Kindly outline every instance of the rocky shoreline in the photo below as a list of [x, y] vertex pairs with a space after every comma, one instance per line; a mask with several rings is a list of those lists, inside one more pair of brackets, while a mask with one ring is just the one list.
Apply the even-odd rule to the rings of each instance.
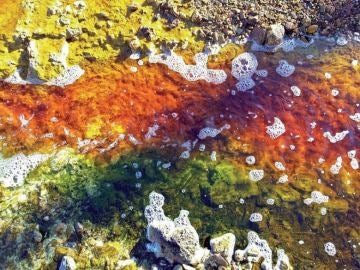
[[258, 39], [259, 43], [274, 45], [274, 32], [277, 36], [285, 34], [290, 37], [299, 37], [307, 41], [309, 35], [313, 35], [317, 33], [324, 36], [333, 36], [337, 34], [346, 34], [350, 32], [360, 32], [360, 1], [333, 1], [329, 0], [311, 1], [298, 0], [286, 1], [243, 1], [225, 0], [220, 1], [196, 0], [190, 2], [195, 6], [195, 11], [191, 18], [192, 22], [200, 26], [199, 35], [200, 37], [215, 43], [219, 42], [222, 43], [227, 39], [243, 39], [249, 37], [254, 36]]

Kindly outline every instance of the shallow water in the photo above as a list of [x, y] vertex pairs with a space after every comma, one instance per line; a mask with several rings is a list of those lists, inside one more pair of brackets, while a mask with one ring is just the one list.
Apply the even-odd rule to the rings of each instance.
[[[45, 163], [31, 173], [23, 187], [2, 190], [1, 203], [2, 232], [6, 231], [14, 219], [26, 224], [31, 216], [42, 217], [53, 207], [61, 208], [64, 198], [72, 198], [67, 210], [69, 216], [52, 214], [61, 219], [70, 219], [72, 214], [80, 219], [90, 219], [105, 228], [116, 216], [133, 242], [143, 236], [144, 222], [142, 214], [149, 193], [153, 190], [164, 194], [168, 203], [164, 208], [175, 217], [180, 209], [190, 210], [190, 220], [206, 245], [209, 236], [231, 231], [237, 236], [237, 245], [243, 249], [246, 245], [246, 234], [249, 229], [256, 231], [274, 247], [285, 249], [295, 269], [359, 269], [360, 227], [359, 207], [360, 171], [352, 167], [352, 159], [360, 160], [360, 123], [349, 117], [360, 112], [360, 67], [351, 65], [353, 59], [360, 59], [359, 44], [350, 44], [344, 47], [334, 47], [324, 42], [317, 42], [308, 48], [276, 53], [254, 52], [259, 63], [258, 69], [267, 69], [268, 77], [253, 76], [256, 86], [245, 92], [235, 91], [236, 79], [231, 76], [231, 59], [250, 48], [231, 45], [223, 48], [219, 54], [210, 57], [209, 67], [226, 71], [228, 78], [225, 83], [216, 85], [201, 81], [190, 82], [161, 64], [138, 64], [137, 60], [128, 60], [123, 63], [93, 63], [83, 67], [86, 73], [80, 80], [64, 88], [0, 84], [0, 129], [2, 153], [8, 156], [18, 153], [52, 152], [67, 147], [72, 148], [85, 156], [54, 169], [51, 162]], [[38, 204], [31, 199], [24, 205], [18, 205], [16, 199], [19, 193], [29, 194], [31, 187], [43, 184], [50, 185], [53, 202], [37, 209], [38, 214], [30, 207]], [[285, 126], [286, 132], [273, 140], [265, 130], [274, 123], [274, 117], [279, 118]], [[281, 59], [295, 66], [295, 72], [287, 78], [275, 73]], [[311, 197], [311, 191], [318, 191], [329, 197], [328, 202], [307, 204], [303, 200]], [[199, 131], [206, 127], [217, 128], [226, 127], [216, 137], [198, 138]], [[264, 170], [264, 177], [258, 182], [250, 181], [250, 170]], [[324, 244], [328, 242], [334, 243], [337, 252], [334, 257], [325, 253]], [[323, 133], [332, 135], [348, 131], [343, 139], [334, 143]], [[263, 217], [261, 222], [249, 222], [250, 214], [259, 212]], [[301, 91], [300, 95], [292, 93], [291, 86], [297, 86]], [[247, 156], [254, 156], [256, 161], [251, 165], [246, 162]], [[334, 164], [342, 158], [341, 167], [337, 173]], [[190, 62], [194, 52], [186, 52], [185, 58]], [[350, 158], [348, 151], [356, 150], [355, 158]], [[268, 199], [274, 199], [273, 205], [267, 203]], [[284, 168], [274, 165], [280, 161]], [[133, 72], [132, 66], [137, 66], [137, 72]], [[4, 255], [12, 250], [2, 250]]]

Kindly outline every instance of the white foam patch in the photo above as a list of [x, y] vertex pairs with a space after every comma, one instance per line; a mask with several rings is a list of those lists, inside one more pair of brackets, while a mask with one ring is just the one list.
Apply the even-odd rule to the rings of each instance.
[[253, 79], [251, 78], [256, 71], [258, 64], [257, 58], [256, 57], [253, 53], [245, 52], [236, 57], [232, 60], [232, 67], [231, 74], [239, 81], [236, 85], [237, 90], [243, 92], [248, 90], [254, 87], [255, 83]]
[[251, 170], [249, 173], [249, 179], [252, 181], [256, 182], [261, 180], [262, 178], [263, 180], [264, 174], [264, 170], [260, 169], [256, 170]]
[[260, 238], [256, 232], [252, 231], [248, 232], [248, 245], [245, 250], [246, 253], [250, 250], [254, 248], [260, 252], [259, 256], [264, 258], [263, 265], [264, 263], [264, 269], [272, 269], [272, 252], [266, 240]]
[[147, 140], [151, 139], [151, 138], [156, 136], [156, 132], [159, 128], [159, 125], [155, 124], [154, 125], [149, 127], [147, 133], [145, 135], [145, 140]]
[[48, 155], [42, 154], [34, 154], [27, 156], [21, 153], [5, 159], [0, 156], [0, 183], [5, 187], [15, 187], [23, 185], [24, 182], [29, 173], [44, 161], [48, 158]]
[[356, 158], [356, 150], [352, 150], [348, 152], [348, 156], [350, 160], [350, 165], [354, 170], [358, 170], [360, 166], [359, 167], [359, 163], [357, 159]]
[[309, 198], [304, 199], [304, 203], [308, 205], [312, 205], [310, 204], [315, 203], [319, 204], [326, 203], [329, 201], [329, 197], [325, 195], [324, 195], [319, 191], [312, 191], [311, 193], [311, 197]]
[[356, 114], [352, 115], [349, 116], [351, 120], [356, 121], [354, 122], [360, 123], [360, 113], [354, 113]]
[[151, 54], [149, 57], [149, 63], [158, 63], [166, 65], [169, 69], [178, 73], [182, 75], [186, 80], [191, 81], [204, 80], [210, 83], [219, 84], [223, 83], [227, 79], [227, 74], [222, 70], [208, 69], [207, 67], [208, 55], [204, 53], [199, 53], [194, 56], [195, 65], [187, 65], [184, 61], [182, 57], [177, 55], [173, 52], [169, 54], [158, 54], [160, 55]]
[[270, 126], [265, 127], [267, 128], [266, 132], [270, 137], [270, 138], [274, 139], [280, 136], [286, 132], [286, 130], [285, 126], [281, 120], [279, 118], [275, 117], [274, 118], [274, 123]]
[[334, 135], [334, 136], [329, 132], [328, 131], [323, 133], [323, 136], [328, 139], [331, 143], [337, 143], [339, 141], [343, 140], [349, 133], [348, 129], [343, 131], [339, 132]]
[[229, 124], [225, 124], [223, 127], [219, 128], [220, 129], [210, 127], [206, 127], [200, 130], [200, 132], [198, 134], [198, 138], [202, 140], [207, 138], [208, 137], [214, 138], [224, 130], [230, 128], [230, 126]]
[[284, 183], [288, 182], [288, 175], [283, 175], [279, 177], [278, 182], [280, 183]]
[[330, 172], [335, 175], [338, 174], [339, 174], [340, 170], [342, 167], [342, 158], [343, 157], [339, 156], [336, 161], [330, 168]]
[[251, 78], [242, 78], [244, 79], [240, 79], [240, 81], [235, 85], [238, 91], [243, 92], [247, 91], [248, 90], [249, 90], [255, 86], [255, 81]]
[[262, 214], [260, 213], [252, 213], [250, 216], [249, 220], [252, 222], [261, 222], [263, 218]]
[[256, 158], [253, 156], [247, 156], [245, 160], [248, 165], [254, 165], [256, 161]]
[[282, 162], [278, 162], [278, 161], [274, 163], [275, 167], [279, 170], [281, 171], [285, 171], [285, 167]]
[[289, 52], [294, 50], [294, 49], [298, 47], [302, 48], [306, 48], [313, 44], [314, 40], [312, 40], [309, 42], [305, 42], [299, 39], [285, 39], [281, 44], [274, 46], [264, 45], [260, 45], [255, 42], [255, 41], [252, 43], [251, 50], [255, 51], [268, 52], [275, 52], [281, 49], [285, 52]]
[[335, 256], [337, 252], [336, 249], [335, 245], [331, 242], [328, 242], [324, 244], [324, 249], [326, 253], [330, 256]]
[[297, 97], [301, 95], [301, 89], [297, 86], [291, 86], [290, 89], [295, 97], [296, 95]]
[[257, 76], [262, 77], [267, 77], [268, 75], [268, 71], [264, 69], [260, 69], [262, 70], [256, 70], [255, 73]]
[[279, 63], [278, 68], [277, 66], [276, 71], [280, 76], [284, 77], [288, 77], [293, 74], [295, 70], [295, 66], [290, 64], [285, 60], [280, 60]]

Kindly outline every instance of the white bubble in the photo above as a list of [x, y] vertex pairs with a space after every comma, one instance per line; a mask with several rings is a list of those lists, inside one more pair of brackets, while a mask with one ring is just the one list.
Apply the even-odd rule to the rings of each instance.
[[274, 118], [274, 123], [270, 126], [265, 127], [267, 128], [266, 133], [273, 139], [274, 139], [280, 136], [286, 132], [286, 130], [285, 126], [281, 120], [279, 118], [275, 117]]
[[254, 156], [247, 156], [245, 160], [248, 165], [252, 165], [255, 164], [256, 160]]
[[330, 256], [335, 256], [336, 254], [336, 248], [334, 244], [330, 242], [328, 242], [324, 244], [324, 249], [326, 253]]
[[349, 133], [348, 129], [343, 131], [339, 132], [334, 135], [334, 136], [329, 132], [328, 131], [323, 133], [323, 136], [328, 139], [331, 143], [335, 143], [344, 139]]
[[330, 172], [335, 175], [338, 174], [339, 174], [340, 170], [342, 167], [342, 157], [340, 156], [338, 157], [337, 157], [336, 161], [330, 168]]
[[331, 91], [331, 95], [335, 97], [339, 95], [339, 93], [340, 93], [338, 89], [332, 89]]
[[261, 180], [262, 178], [263, 180], [264, 174], [264, 170], [260, 169], [261, 170], [251, 170], [249, 173], [249, 179], [252, 181], [256, 182]]
[[297, 97], [301, 95], [301, 89], [297, 86], [291, 86], [290, 88], [294, 96], [298, 96]]
[[261, 213], [252, 213], [250, 216], [249, 220], [252, 222], [261, 222], [263, 218]]
[[279, 63], [278, 68], [277, 66], [276, 71], [280, 76], [284, 77], [288, 77], [293, 74], [295, 70], [295, 66], [294, 66], [290, 64], [285, 60], [280, 60]]
[[274, 205], [275, 201], [274, 199], [270, 198], [268, 198], [266, 202], [268, 205]]
[[276, 168], [281, 171], [285, 171], [285, 167], [282, 162], [278, 162], [278, 161], [274, 163]]

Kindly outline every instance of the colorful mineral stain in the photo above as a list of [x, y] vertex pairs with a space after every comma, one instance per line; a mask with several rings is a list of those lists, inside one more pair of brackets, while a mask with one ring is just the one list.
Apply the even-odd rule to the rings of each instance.
[[[109, 20], [127, 27], [139, 19], [149, 20], [148, 16], [126, 15], [125, 5], [115, 0], [111, 10], [118, 8], [118, 14], [99, 13], [85, 34], [90, 36], [94, 29], [108, 28], [107, 38], [113, 40], [107, 56], [101, 55], [101, 49], [76, 42], [70, 44], [69, 64], [79, 64], [85, 72], [77, 81], [63, 87], [40, 85], [17, 85], [0, 81], [0, 184], [0, 238], [3, 244], [0, 250], [0, 266], [6, 269], [21, 269], [55, 267], [58, 256], [68, 255], [74, 257], [80, 269], [94, 269], [107, 263], [105, 259], [113, 256], [118, 260], [128, 258], [125, 249], [132, 249], [142, 236], [146, 224], [142, 214], [148, 196], [153, 189], [162, 193], [170, 203], [163, 207], [174, 216], [182, 209], [190, 210], [189, 218], [205, 244], [212, 235], [231, 231], [236, 235], [238, 248], [246, 248], [247, 231], [256, 231], [274, 247], [285, 250], [294, 269], [359, 269], [360, 231], [359, 203], [360, 177], [360, 127], [357, 116], [360, 112], [360, 74], [353, 59], [360, 59], [359, 44], [349, 43], [341, 48], [320, 40], [307, 47], [290, 51], [264, 52], [251, 50], [250, 46], [226, 45], [217, 53], [208, 56], [207, 68], [202, 64], [199, 80], [188, 80], [197, 69], [193, 58], [200, 46], [193, 38], [189, 29], [183, 33], [194, 46], [174, 49], [176, 55], [182, 56], [186, 64], [169, 69], [161, 57], [153, 64], [146, 55], [124, 59], [115, 56], [125, 41], [116, 42], [135, 30], [125, 28], [123, 37], [116, 37]], [[61, 221], [71, 223], [81, 221], [99, 233], [98, 237], [116, 242], [101, 244], [93, 237], [85, 238], [94, 254], [100, 254], [98, 259], [89, 260], [83, 250], [70, 247], [74, 241], [71, 226], [62, 234]], [[62, 43], [50, 45], [43, 39], [39, 44], [44, 58], [37, 75], [43, 79], [50, 79], [60, 72], [47, 61], [52, 50], [59, 51]], [[41, 164], [26, 161], [17, 166], [14, 156], [46, 154]], [[29, 243], [17, 246], [16, 241], [27, 242], [35, 229], [44, 234], [41, 247]], [[150, 22], [162, 41], [177, 35], [176, 29], [163, 33], [160, 22]], [[205, 79], [214, 70], [220, 72], [222, 80], [216, 83]], [[12, 166], [23, 168], [13, 185], [6, 179], [13, 176]], [[53, 258], [34, 258], [48, 249], [55, 254]], [[51, 32], [55, 19], [51, 15], [43, 28]], [[81, 13], [75, 4], [72, 16], [80, 21]], [[0, 4], [0, 9], [11, 9], [13, 4], [7, 1]], [[56, 239], [46, 238], [46, 231], [56, 231]], [[84, 12], [95, 12], [90, 1]], [[63, 1], [62, 7], [54, 7], [55, 11], [73, 3]], [[241, 66], [247, 69], [242, 73], [232, 69]], [[141, 41], [141, 47], [150, 44], [146, 39]], [[77, 53], [89, 49], [85, 57]], [[9, 52], [5, 57], [21, 57]], [[50, 240], [59, 241], [55, 248]], [[150, 12], [152, 6], [146, 6], [146, 12]], [[5, 75], [12, 72], [2, 69]], [[61, 24], [68, 24], [65, 17]], [[125, 24], [125, 17], [131, 21]]]

